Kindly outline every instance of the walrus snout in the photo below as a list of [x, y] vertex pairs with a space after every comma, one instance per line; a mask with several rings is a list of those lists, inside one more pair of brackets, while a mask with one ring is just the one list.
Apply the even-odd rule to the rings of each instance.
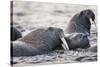
[[95, 19], [95, 15], [93, 11], [89, 9], [85, 9], [87, 10], [82, 10], [84, 11], [80, 12], [81, 15], [85, 15], [88, 19], [90, 19], [91, 24], [93, 21], [96, 27]]
[[85, 15], [89, 20], [91, 18], [93, 22], [95, 20], [95, 16], [94, 12], [90, 9], [87, 9], [80, 12], [81, 16], [82, 14]]

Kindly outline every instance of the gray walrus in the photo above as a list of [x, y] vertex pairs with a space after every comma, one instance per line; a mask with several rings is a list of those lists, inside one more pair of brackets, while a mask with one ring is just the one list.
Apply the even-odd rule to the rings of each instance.
[[40, 54], [44, 54], [49, 52], [57, 48], [57, 47], [61, 47], [62, 40], [65, 40], [62, 38], [61, 40], [61, 37], [65, 37], [63, 35], [63, 30], [58, 28], [50, 27], [46, 29], [38, 29], [34, 31], [31, 32], [25, 36], [21, 38], [16, 41], [14, 41], [11, 45], [11, 49], [12, 53], [11, 51], [11, 56], [31, 56]]
[[73, 50], [78, 48], [82, 48], [82, 49], [90, 47], [89, 40], [87, 36], [88, 35], [86, 35], [82, 33], [71, 33], [73, 34], [69, 34], [65, 35], [65, 39], [67, 43], [69, 50]]
[[[93, 22], [95, 19], [95, 15], [92, 10], [88, 9], [82, 11], [81, 12], [74, 15], [68, 24], [66, 29], [66, 33], [71, 35], [68, 37], [69, 36], [65, 36], [66, 41], [69, 47], [69, 49], [82, 48], [90, 46], [89, 43], [88, 35], [90, 35], [91, 22], [91, 18]], [[73, 40], [74, 39], [76, 40]], [[81, 41], [78, 41], [79, 40]]]
[[[75, 33], [83, 33], [89, 35], [90, 35], [91, 21], [90, 22], [91, 18], [93, 22], [95, 19], [95, 15], [93, 11], [89, 9], [88, 9], [81, 11], [81, 12], [74, 15], [68, 24], [66, 29], [66, 33], [70, 33], [69, 34], [77, 32]], [[95, 23], [95, 22], [94, 21], [94, 23]]]

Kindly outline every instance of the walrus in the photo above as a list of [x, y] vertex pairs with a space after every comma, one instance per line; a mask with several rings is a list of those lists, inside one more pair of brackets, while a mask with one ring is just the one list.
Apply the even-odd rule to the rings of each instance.
[[45, 29], [40, 28], [42, 29], [38, 29], [36, 30], [31, 32], [25, 36], [21, 38], [16, 41], [14, 41], [11, 45], [11, 49], [12, 53], [11, 51], [11, 57], [17, 56], [15, 57], [20, 56], [32, 56], [42, 54], [44, 54], [56, 49], [56, 48], [61, 47], [61, 44], [63, 41], [61, 40], [64, 40], [64, 44], [62, 47], [65, 47], [63, 48], [68, 49], [68, 46], [67, 48], [66, 44], [63, 34], [64, 36], [63, 31], [63, 30], [59, 28], [50, 27]]
[[[74, 15], [68, 24], [66, 29], [66, 33], [71, 34], [71, 33], [83, 33], [87, 35], [90, 35], [90, 28], [91, 28], [91, 19], [95, 23], [94, 19], [95, 20], [95, 15], [94, 12], [91, 9], [87, 9], [80, 12], [81, 12]], [[95, 25], [97, 25], [95, 24]]]
[[71, 33], [73, 34], [68, 34], [64, 36], [68, 46], [69, 50], [74, 50], [78, 48], [86, 49], [86, 48], [90, 47], [90, 45], [89, 40], [87, 35], [82, 33]]
[[14, 41], [22, 37], [21, 31], [20, 33], [16, 28], [11, 25], [11, 32], [10, 30], [11, 34], [11, 41]]

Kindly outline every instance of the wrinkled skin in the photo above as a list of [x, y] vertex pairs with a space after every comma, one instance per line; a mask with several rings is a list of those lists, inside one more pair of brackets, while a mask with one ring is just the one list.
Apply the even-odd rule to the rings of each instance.
[[49, 52], [57, 48], [57, 47], [61, 47], [61, 43], [62, 43], [59, 36], [60, 35], [63, 33], [63, 30], [58, 28], [49, 27], [48, 29], [38, 29], [34, 31], [31, 32], [24, 37], [19, 39], [20, 40], [18, 40], [14, 42], [13, 42], [11, 46], [12, 50], [11, 49], [12, 53], [11, 56], [14, 56], [12, 57], [17, 56], [32, 56], [40, 54], [44, 54]]
[[73, 33], [83, 33], [87, 35], [90, 35], [90, 31], [91, 25], [90, 19], [92, 19], [93, 22], [95, 19], [95, 15], [92, 10], [88, 9], [86, 10], [84, 10], [79, 13], [75, 14], [72, 18], [67, 26], [66, 33], [70, 34]]
[[71, 33], [73, 34], [69, 34], [68, 36], [65, 36], [66, 41], [69, 47], [69, 50], [73, 50], [79, 48], [84, 48], [82, 49], [87, 48], [90, 46], [88, 37], [84, 34], [82, 33]]

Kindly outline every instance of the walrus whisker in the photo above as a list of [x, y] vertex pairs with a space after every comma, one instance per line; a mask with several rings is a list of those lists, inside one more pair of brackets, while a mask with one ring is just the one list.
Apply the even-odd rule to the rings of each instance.
[[[94, 21], [90, 18], [90, 22], [93, 23], [94, 22], [94, 24], [97, 31], [97, 26], [95, 21]], [[97, 37], [97, 32], [95, 32], [96, 34]]]

